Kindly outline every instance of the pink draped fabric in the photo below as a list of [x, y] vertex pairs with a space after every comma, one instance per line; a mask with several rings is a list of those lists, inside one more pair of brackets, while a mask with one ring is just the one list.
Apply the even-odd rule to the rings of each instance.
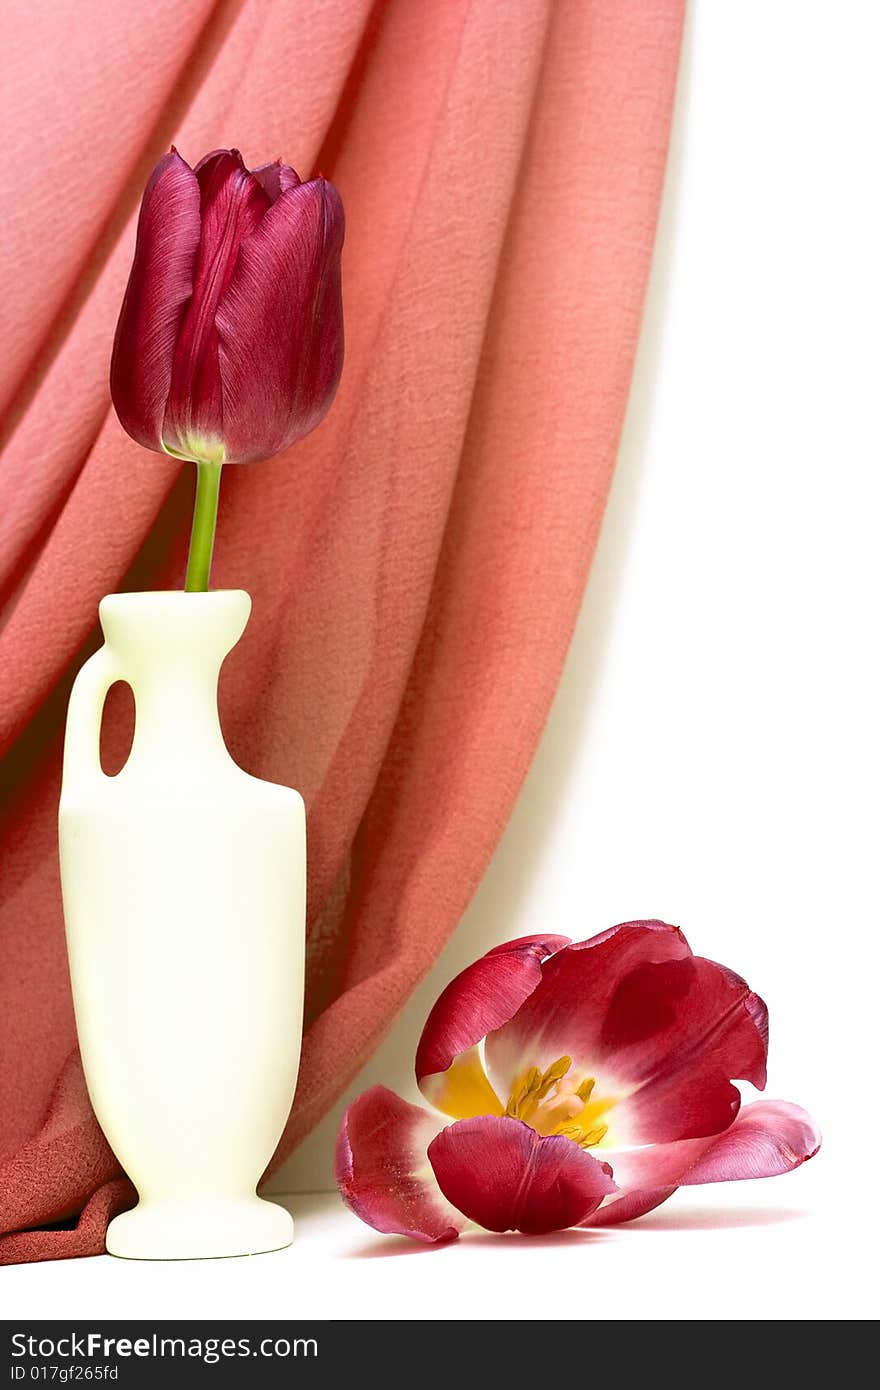
[[[60, 908], [55, 825], [64, 708], [73, 672], [97, 642], [96, 606], [107, 591], [180, 586], [193, 474], [132, 444], [110, 411], [107, 378], [111, 338], [132, 252], [137, 201], [148, 169], [173, 140], [191, 162], [214, 146], [238, 144], [250, 165], [282, 155], [305, 176], [318, 169], [335, 179], [346, 203], [347, 358], [339, 395], [325, 425], [287, 455], [225, 476], [213, 583], [251, 591], [254, 618], [221, 679], [221, 713], [231, 752], [247, 770], [304, 791], [310, 831], [308, 1019], [299, 1091], [276, 1161], [286, 1156], [348, 1082], [453, 930], [500, 836], [543, 725], [577, 612], [611, 474], [631, 370], [663, 175], [684, 0], [522, 0], [502, 8], [493, 0], [291, 0], [284, 5], [203, 0], [76, 0], [42, 7], [6, 0], [0, 22], [0, 77], [10, 124], [3, 171], [0, 529], [0, 748], [4, 753], [0, 826], [0, 1232], [0, 1260], [15, 1261], [98, 1252], [109, 1215], [132, 1198], [89, 1108], [76, 1049]], [[127, 713], [109, 708], [105, 740], [123, 757]]]

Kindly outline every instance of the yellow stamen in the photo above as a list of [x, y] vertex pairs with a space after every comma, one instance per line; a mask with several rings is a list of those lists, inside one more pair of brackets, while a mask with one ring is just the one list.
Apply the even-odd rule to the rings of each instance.
[[565, 1076], [571, 1066], [572, 1057], [564, 1056], [555, 1061], [544, 1073], [540, 1083], [537, 1096], [539, 1100], [544, 1098], [552, 1087]]
[[579, 1123], [575, 1122], [562, 1125], [552, 1132], [556, 1135], [568, 1138], [584, 1148], [589, 1148], [601, 1142], [608, 1130], [608, 1125], [601, 1125], [587, 1131]]
[[541, 1081], [542, 1074], [538, 1068], [533, 1066], [524, 1070], [514, 1081], [506, 1107], [505, 1114], [512, 1118], [524, 1118], [525, 1111], [531, 1107], [531, 1102], [536, 1093]]
[[541, 1136], [559, 1135], [570, 1139], [582, 1147], [587, 1148], [601, 1143], [608, 1131], [608, 1125], [601, 1122], [601, 1116], [613, 1107], [617, 1098], [612, 1096], [594, 1100], [595, 1078], [586, 1076], [575, 1087], [573, 1079], [565, 1080], [573, 1061], [568, 1055], [559, 1058], [543, 1071], [534, 1066], [524, 1068], [514, 1080], [504, 1114], [527, 1123]]
[[507, 1116], [531, 1123], [532, 1117], [550, 1092], [565, 1075], [571, 1066], [571, 1057], [563, 1056], [552, 1063], [543, 1073], [536, 1067], [531, 1067], [523, 1071], [514, 1082], [505, 1112]]
[[581, 1134], [580, 1127], [574, 1124], [567, 1124], [561, 1126], [555, 1131], [555, 1135], [559, 1137], [565, 1137], [570, 1139], [579, 1144]]

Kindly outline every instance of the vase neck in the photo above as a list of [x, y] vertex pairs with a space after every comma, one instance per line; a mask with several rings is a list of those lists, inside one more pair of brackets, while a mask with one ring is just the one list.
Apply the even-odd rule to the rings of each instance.
[[129, 762], [132, 769], [144, 767], [148, 763], [154, 766], [191, 768], [198, 763], [215, 761], [228, 756], [221, 729], [217, 705], [218, 663], [212, 668], [206, 663], [180, 662], [178, 653], [175, 659], [152, 670], [141, 670], [132, 684], [135, 693], [136, 719], [135, 735]]
[[218, 676], [223, 659], [239, 639], [249, 616], [250, 599], [243, 591], [213, 591], [205, 593], [166, 593], [113, 595], [102, 601], [100, 612], [108, 650], [120, 675], [133, 689], [136, 713], [134, 742], [124, 771], [129, 775], [148, 776], [155, 774], [164, 779], [185, 780], [207, 768], [230, 761], [220, 726], [217, 704]]

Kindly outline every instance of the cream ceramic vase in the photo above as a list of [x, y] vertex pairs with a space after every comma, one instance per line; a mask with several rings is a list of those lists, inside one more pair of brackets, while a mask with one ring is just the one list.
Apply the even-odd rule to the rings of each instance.
[[[145, 1259], [210, 1257], [256, 1253], [289, 1245], [294, 1229], [286, 1209], [256, 1197], [256, 1186], [277, 1144], [291, 1105], [299, 1064], [304, 973], [305, 829], [303, 801], [296, 791], [251, 777], [234, 763], [225, 747], [216, 707], [220, 664], [244, 631], [252, 605], [245, 591], [115, 593], [99, 605], [105, 644], [82, 667], [72, 689], [67, 722], [59, 828], [63, 900], [77, 1027], [86, 1080], [96, 1115], [115, 1154], [137, 1187], [139, 1204], [110, 1223], [106, 1248], [114, 1255]], [[135, 734], [127, 764], [112, 778], [100, 769], [99, 740], [103, 703], [116, 680], [129, 682], [137, 704]]]

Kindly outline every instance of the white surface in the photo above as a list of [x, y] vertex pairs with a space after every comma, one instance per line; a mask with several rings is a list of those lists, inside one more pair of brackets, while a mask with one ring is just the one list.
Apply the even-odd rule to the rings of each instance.
[[[299, 1232], [291, 1250], [248, 1261], [133, 1267], [104, 1259], [0, 1271], [5, 1316], [271, 1316], [569, 1316], [593, 1318], [857, 1318], [876, 1312], [874, 1175], [877, 1119], [877, 620], [880, 511], [877, 434], [880, 208], [876, 164], [880, 6], [855, 0], [696, 0], [692, 13], [669, 187], [628, 423], [607, 520], [568, 668], [539, 754], [506, 837], [458, 934], [353, 1091], [376, 1079], [406, 1087], [421, 1021], [445, 981], [488, 945], [541, 926], [584, 936], [627, 917], [658, 913], [684, 926], [698, 950], [741, 971], [771, 1003], [770, 1094], [811, 1106], [827, 1136], [819, 1158], [784, 1179], [681, 1192], [659, 1212], [620, 1232], [535, 1242], [485, 1236], [425, 1253], [375, 1235], [346, 1213], [320, 1215], [313, 1199], [295, 1198]], [[336, 1112], [279, 1177], [308, 1187], [325, 1183]]]
[[631, 1226], [603, 1232], [565, 1232], [542, 1238], [468, 1233], [448, 1247], [432, 1248], [369, 1231], [330, 1194], [289, 1198], [296, 1222], [295, 1243], [287, 1250], [247, 1259], [148, 1264], [102, 1257], [0, 1270], [0, 1299], [6, 1320], [57, 1316], [94, 1323], [113, 1318], [304, 1319], [546, 1319], [823, 1320], [866, 1318], [872, 1315], [871, 1285], [852, 1268], [852, 1228], [842, 1219], [839, 1193], [819, 1204], [820, 1170], [815, 1162], [784, 1179], [681, 1191], [663, 1208]]
[[[251, 598], [241, 589], [205, 593], [153, 592], [109, 595], [99, 605], [105, 644], [81, 667], [70, 695], [59, 823], [63, 898], [81, 1055], [92, 1105], [111, 1146], [141, 1195], [139, 1205], [110, 1222], [106, 1244], [112, 1253], [133, 1258], [209, 1257], [276, 1250], [292, 1239], [290, 1219], [281, 1208], [256, 1198], [255, 1187], [281, 1136], [298, 1070], [304, 979], [305, 897], [305, 814], [299, 793], [252, 777], [235, 765], [223, 742], [216, 708], [220, 663], [242, 635], [251, 611]], [[108, 688], [118, 678], [130, 683], [137, 709], [134, 742], [118, 775], [105, 776], [98, 754], [102, 712]]]

